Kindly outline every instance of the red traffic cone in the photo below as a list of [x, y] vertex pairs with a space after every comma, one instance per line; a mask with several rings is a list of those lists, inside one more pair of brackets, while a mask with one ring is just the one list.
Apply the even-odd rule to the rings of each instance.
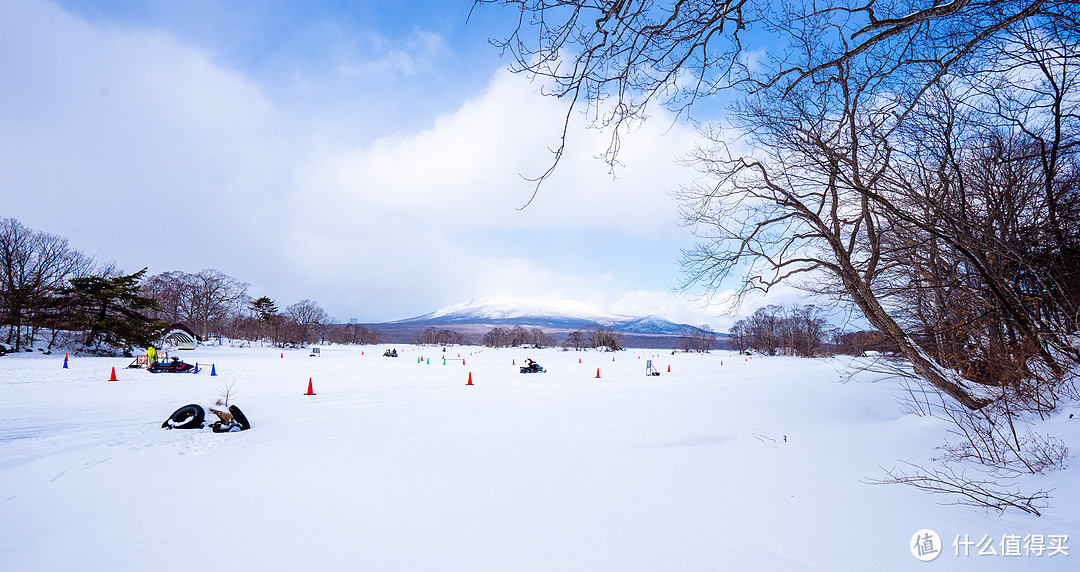
[[[670, 373], [671, 371], [671, 367], [669, 364], [667, 367], [667, 372]], [[722, 363], [721, 364], [722, 366]]]
[[[516, 360], [512, 360], [512, 365], [516, 365]], [[66, 362], [66, 359], [65, 360]]]
[[595, 378], [600, 378], [600, 371], [598, 367]]
[[309, 378], [309, 382], [308, 386], [307, 391], [304, 395], [316, 395], [313, 391], [312, 378]]
[[469, 372], [467, 384], [465, 385], [474, 385], [472, 379], [471, 372]]
[[283, 355], [283, 351], [280, 356], [280, 358], [284, 359], [282, 358], [284, 357]]
[[118, 381], [115, 370], [115, 367], [112, 367], [111, 371], [111, 375], [109, 381]]

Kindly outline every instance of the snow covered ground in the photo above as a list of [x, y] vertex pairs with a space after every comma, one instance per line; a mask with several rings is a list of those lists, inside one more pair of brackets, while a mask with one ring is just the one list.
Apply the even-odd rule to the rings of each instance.
[[[609, 353], [448, 348], [445, 366], [441, 348], [398, 347], [399, 359], [381, 357], [385, 347], [323, 347], [321, 357], [269, 348], [201, 347], [180, 357], [200, 363], [201, 374], [158, 374], [126, 369], [127, 359], [75, 357], [62, 369], [63, 354], [0, 357], [0, 570], [430, 570], [447, 571], [946, 570], [1076, 570], [1080, 561], [1080, 500], [1075, 469], [1042, 476], [1026, 485], [1055, 488], [1051, 508], [1038, 517], [939, 504], [951, 500], [903, 487], [864, 484], [901, 460], [925, 463], [948, 429], [940, 420], [906, 414], [897, 382], [844, 373], [844, 361], [638, 352]], [[227, 434], [159, 428], [172, 411], [187, 403], [211, 404], [225, 387], [253, 424], [251, 431]], [[1009, 535], [1068, 535], [1069, 555], [1001, 556]], [[940, 558], [926, 564], [913, 557], [909, 543], [918, 529], [934, 529], [945, 543]], [[1080, 447], [1080, 420], [1067, 420], [1073, 405], [1039, 429]], [[976, 542], [989, 538], [998, 556], [953, 553], [957, 536]], [[526, 356], [548, 368], [546, 374], [517, 373]], [[658, 378], [643, 375], [647, 358], [662, 371]], [[310, 378], [317, 396], [304, 396]], [[120, 380], [107, 381], [113, 366]]]

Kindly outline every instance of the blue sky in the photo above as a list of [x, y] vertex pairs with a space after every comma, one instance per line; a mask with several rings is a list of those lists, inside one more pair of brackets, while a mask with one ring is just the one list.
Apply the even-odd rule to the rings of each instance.
[[696, 175], [676, 161], [695, 141], [695, 130], [661, 113], [624, 139], [623, 166], [614, 178], [595, 156], [604, 149], [607, 134], [575, 127], [566, 159], [532, 205], [521, 211], [533, 188], [519, 176], [542, 173], [565, 112], [558, 101], [539, 96], [539, 86], [505, 71], [508, 63], [487, 40], [508, 32], [515, 15], [492, 7], [481, 8], [466, 22], [472, 2], [115, 1], [103, 2], [0, 0], [0, 169], [1, 215], [68, 238], [74, 246], [131, 272], [147, 265], [152, 272], [214, 268], [249, 283], [253, 296], [269, 295], [284, 306], [304, 298], [314, 299], [338, 320], [383, 321], [415, 316], [474, 297], [509, 296], [579, 300], [610, 312], [663, 317], [725, 329], [734, 319], [692, 295], [677, 294], [679, 249], [693, 244], [689, 230], [680, 226], [670, 192]]

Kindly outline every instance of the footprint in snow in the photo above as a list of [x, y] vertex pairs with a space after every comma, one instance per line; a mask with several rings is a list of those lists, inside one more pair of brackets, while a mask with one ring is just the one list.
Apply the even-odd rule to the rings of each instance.
[[84, 463], [82, 468], [85, 469], [101, 464], [108, 461], [114, 457], [107, 457], [100, 459]]
[[62, 477], [66, 474], [66, 470], [62, 470], [52, 478], [48, 481], [51, 483], [56, 481]]

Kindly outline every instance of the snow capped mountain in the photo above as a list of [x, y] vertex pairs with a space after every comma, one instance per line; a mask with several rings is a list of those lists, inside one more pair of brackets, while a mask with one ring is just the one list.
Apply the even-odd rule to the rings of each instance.
[[467, 324], [502, 325], [516, 325], [565, 330], [579, 329], [594, 324], [610, 328], [619, 332], [641, 334], [678, 335], [685, 329], [697, 329], [691, 326], [675, 323], [657, 316], [637, 317], [609, 313], [580, 302], [569, 300], [547, 301], [506, 298], [479, 298], [445, 307], [428, 314], [391, 323], [398, 324], [412, 324], [430, 326], [443, 326]]
[[545, 301], [505, 298], [479, 298], [445, 307], [421, 318], [449, 318], [490, 319], [501, 320], [540, 316], [555, 318], [585, 319], [598, 322], [617, 320], [619, 316], [607, 313], [583, 303], [569, 300]]

